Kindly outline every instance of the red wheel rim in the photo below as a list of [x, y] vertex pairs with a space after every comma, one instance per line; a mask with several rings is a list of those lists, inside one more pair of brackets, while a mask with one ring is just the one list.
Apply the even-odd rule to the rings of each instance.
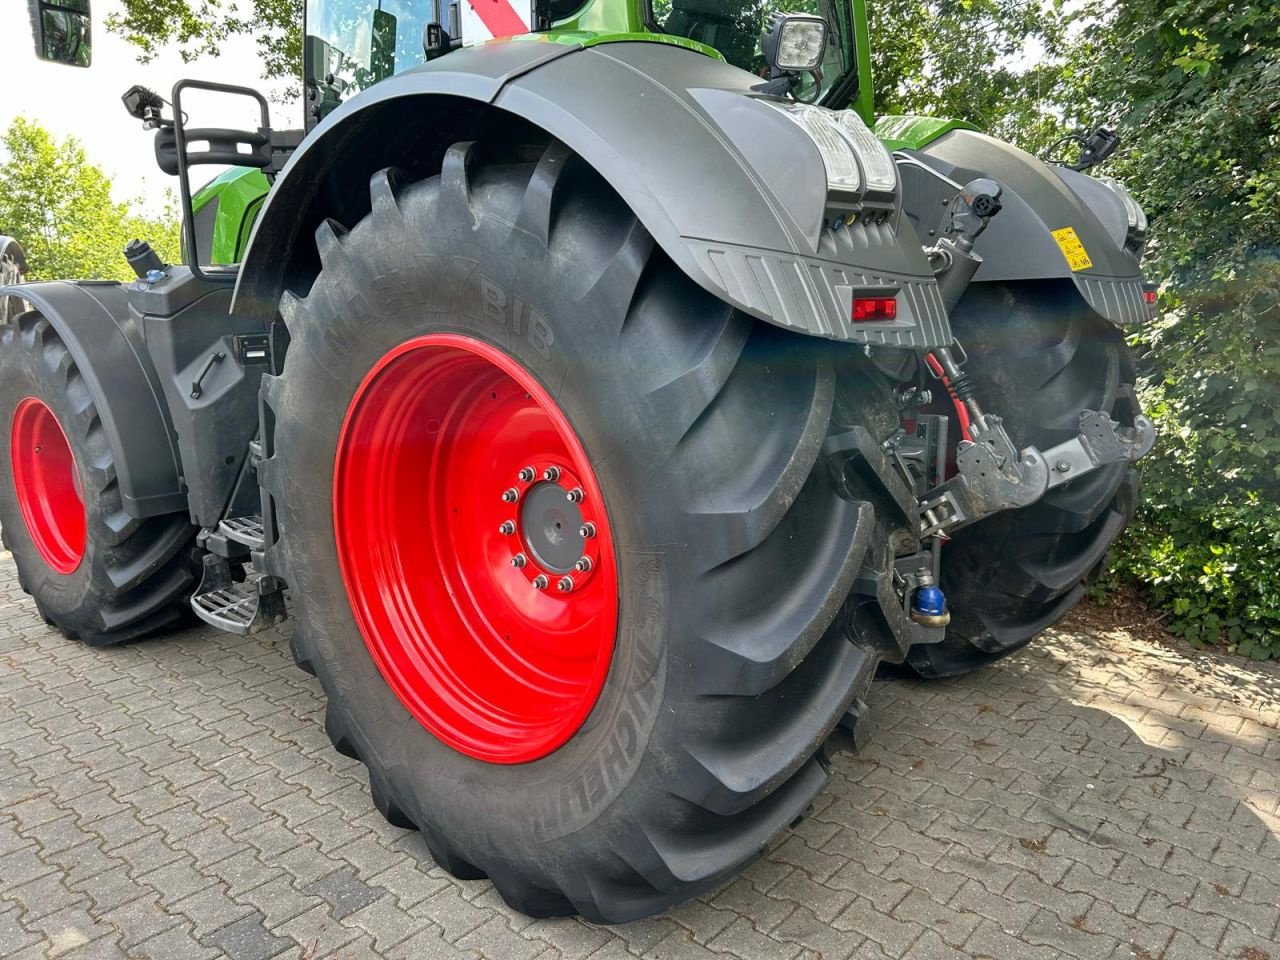
[[10, 452], [16, 497], [30, 536], [39, 554], [52, 569], [64, 575], [76, 570], [83, 558], [86, 538], [86, 517], [75, 460], [66, 436], [51, 409], [39, 399], [27, 396], [17, 405], [11, 425]]
[[382, 358], [359, 386], [346, 413], [335, 460], [334, 525], [341, 572], [359, 629], [380, 672], [406, 708], [436, 737], [467, 756], [494, 763], [528, 762], [553, 752], [579, 729], [594, 705], [609, 670], [617, 623], [616, 563], [603, 497], [586, 453], [564, 414], [534, 377], [503, 351], [462, 335], [435, 334], [405, 342]]

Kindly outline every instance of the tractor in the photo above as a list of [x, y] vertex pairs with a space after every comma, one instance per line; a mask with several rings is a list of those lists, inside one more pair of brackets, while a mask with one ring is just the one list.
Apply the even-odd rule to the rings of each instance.
[[[154, 133], [157, 164], [179, 180], [185, 263], [164, 263], [142, 237], [124, 251], [137, 280], [29, 282], [0, 290], [23, 304], [0, 331], [0, 520], [22, 584], [48, 623], [90, 647], [117, 644], [196, 618], [241, 635], [293, 618], [292, 655], [327, 694], [326, 730], [336, 749], [366, 764], [373, 802], [392, 824], [420, 830], [433, 859], [458, 878], [489, 878], [506, 902], [526, 914], [619, 922], [650, 915], [723, 884], [804, 815], [828, 779], [833, 749], [866, 733], [866, 692], [881, 666], [942, 678], [974, 670], [1020, 649], [1077, 603], [1137, 505], [1137, 469], [1155, 434], [1139, 407], [1123, 330], [1155, 316], [1155, 291], [1140, 274], [1148, 218], [1120, 183], [1087, 173], [1117, 147], [1106, 128], [1081, 137], [1078, 160], [1046, 163], [959, 120], [874, 116], [866, 0], [809, 0], [803, 10], [752, 0], [306, 0], [300, 128], [274, 130], [267, 100], [250, 88], [184, 79], [166, 99], [140, 86], [125, 92], [126, 110]], [[83, 68], [92, 63], [90, 0], [30, 0], [37, 56]], [[247, 98], [261, 119], [247, 130], [189, 125], [191, 92]], [[230, 168], [194, 190], [194, 166]]]

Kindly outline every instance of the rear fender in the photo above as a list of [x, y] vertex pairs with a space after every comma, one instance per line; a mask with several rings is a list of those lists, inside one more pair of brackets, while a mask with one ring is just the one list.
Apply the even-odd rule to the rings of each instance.
[[7, 295], [23, 299], [49, 321], [67, 347], [90, 391], [111, 449], [124, 508], [129, 515], [141, 518], [187, 510], [187, 497], [181, 484], [176, 440], [163, 398], [163, 391], [129, 307], [127, 287], [112, 281], [53, 281], [0, 287], [0, 297]]
[[[368, 178], [383, 166], [399, 166], [411, 180], [438, 173], [445, 150], [454, 142], [491, 136], [513, 142], [521, 131], [565, 142], [619, 193], [664, 252], [696, 283], [753, 316], [785, 328], [832, 339], [900, 346], [933, 346], [949, 341], [949, 327], [931, 271], [912, 225], [896, 211], [885, 224], [829, 230], [825, 168], [813, 141], [786, 115], [746, 94], [759, 78], [720, 61], [670, 45], [621, 42], [584, 49], [560, 43], [511, 41], [464, 49], [374, 85], [332, 112], [290, 158], [258, 220], [240, 276], [233, 309], [269, 321], [284, 288], [303, 293], [319, 268], [310, 238], [322, 220], [330, 216], [349, 226], [369, 212]], [[849, 307], [854, 288], [891, 285], [901, 289], [896, 322], [852, 326]]]
[[[1110, 188], [1092, 177], [1046, 163], [1014, 146], [976, 132], [957, 128], [917, 150], [904, 150], [896, 154], [904, 188], [904, 207], [922, 236], [931, 238], [938, 225], [944, 201], [954, 194], [955, 186], [978, 177], [992, 177], [1004, 187], [1003, 208], [975, 244], [975, 251], [984, 258], [974, 282], [1067, 278], [1093, 310], [1110, 321], [1121, 324], [1141, 322], [1155, 315], [1143, 298], [1143, 280], [1136, 249], [1127, 241], [1128, 223], [1123, 203]], [[1066, 228], [1073, 230], [1088, 263], [1077, 254], [1071, 261], [1055, 233]]]

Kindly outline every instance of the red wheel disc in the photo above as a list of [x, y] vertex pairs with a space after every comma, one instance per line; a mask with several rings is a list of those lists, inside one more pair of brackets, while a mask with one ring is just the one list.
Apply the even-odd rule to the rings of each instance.
[[607, 677], [617, 626], [616, 562], [602, 494], [582, 444], [549, 394], [519, 363], [498, 349], [462, 335], [434, 334], [405, 342], [382, 358], [360, 384], [347, 411], [336, 453], [333, 501], [337, 550], [346, 590], [362, 636], [381, 673], [406, 708], [437, 738], [466, 755], [493, 763], [520, 763], [546, 756], [567, 741], [584, 723]]
[[18, 404], [11, 423], [10, 452], [15, 491], [19, 507], [35, 547], [46, 563], [57, 572], [66, 575], [77, 569], [83, 557], [86, 539], [86, 517], [75, 460], [66, 436], [51, 409], [38, 398], [26, 397]]

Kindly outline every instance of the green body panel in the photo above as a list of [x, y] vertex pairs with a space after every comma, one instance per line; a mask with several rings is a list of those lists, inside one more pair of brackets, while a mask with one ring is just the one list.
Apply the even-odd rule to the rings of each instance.
[[192, 200], [193, 211], [198, 221], [201, 210], [216, 199], [218, 204], [214, 218], [210, 262], [214, 264], [232, 264], [240, 262], [246, 249], [253, 224], [270, 187], [269, 181], [260, 169], [235, 166], [221, 174], [196, 192]]
[[853, 17], [853, 25], [858, 81], [857, 92], [850, 106], [863, 120], [869, 126], [875, 126], [870, 37], [866, 0], [850, 0]]
[[528, 34], [512, 38], [518, 40], [527, 38], [577, 46], [589, 47], [612, 42], [632, 42], [639, 41], [652, 42], [681, 47], [720, 60], [724, 59], [720, 52], [711, 47], [688, 38], [644, 31], [630, 32], [599, 32], [577, 29], [570, 30], [555, 27], [549, 32], [538, 34]]
[[978, 127], [964, 120], [925, 117], [919, 116], [884, 116], [875, 121], [873, 129], [878, 138], [891, 150], [906, 149], [919, 149], [948, 132], [959, 129], [981, 131]]

